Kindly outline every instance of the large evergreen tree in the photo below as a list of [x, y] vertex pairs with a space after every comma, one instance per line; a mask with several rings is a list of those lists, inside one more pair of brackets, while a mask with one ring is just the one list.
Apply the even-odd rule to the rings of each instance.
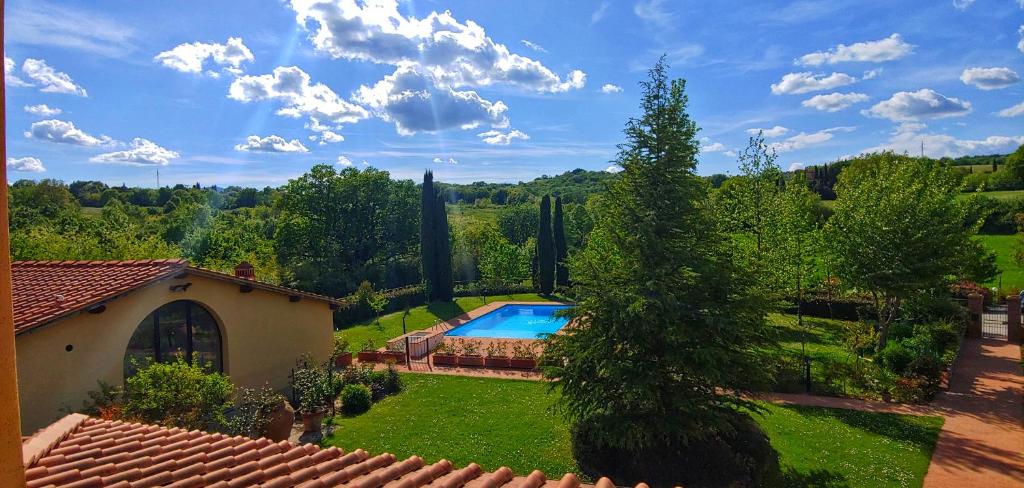
[[454, 290], [452, 264], [450, 233], [444, 196], [438, 193], [436, 197], [434, 208], [434, 226], [433, 231], [435, 242], [434, 246], [435, 252], [435, 284], [433, 300], [440, 301], [452, 301]]
[[567, 255], [567, 246], [565, 234], [562, 200], [560, 196], [555, 198], [553, 228], [554, 245], [556, 268], [556, 284], [561, 287], [569, 286], [568, 269], [566, 265]]
[[433, 183], [432, 171], [427, 170], [424, 175], [421, 191], [420, 247], [421, 251], [421, 263], [422, 279], [425, 284], [428, 300], [433, 299], [437, 279], [436, 252], [436, 240], [434, 233], [436, 212], [434, 208], [437, 200]]
[[541, 294], [549, 294], [553, 291], [555, 274], [555, 249], [553, 240], [551, 220], [551, 204], [549, 195], [545, 195], [540, 201], [540, 214], [537, 237], [538, 282], [537, 287]]
[[[738, 409], [750, 405], [740, 394], [766, 376], [763, 351], [771, 344], [771, 332], [765, 320], [765, 301], [753, 292], [752, 280], [734, 265], [727, 241], [707, 206], [707, 189], [695, 172], [699, 147], [696, 124], [689, 118], [683, 80], [668, 81], [663, 59], [650, 72], [650, 79], [643, 83], [642, 116], [628, 120], [616, 163], [624, 169], [599, 202], [594, 227], [584, 249], [574, 254], [569, 263], [577, 300], [575, 324], [548, 338], [543, 370], [562, 394], [561, 409], [573, 426], [573, 447], [578, 459], [601, 471], [622, 473], [615, 484], [630, 484], [629, 476], [645, 476], [650, 483], [709, 485], [709, 477], [763, 477], [772, 451], [754, 423]], [[728, 445], [720, 469], [692, 469], [705, 454], [721, 445]]]

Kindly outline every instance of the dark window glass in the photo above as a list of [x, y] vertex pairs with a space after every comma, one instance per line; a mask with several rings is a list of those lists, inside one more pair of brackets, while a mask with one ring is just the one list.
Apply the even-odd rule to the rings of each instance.
[[124, 368], [126, 377], [134, 374], [138, 368], [144, 367], [150, 361], [155, 360], [156, 356], [155, 339], [155, 327], [153, 323], [156, 314], [149, 314], [140, 324], [134, 332], [125, 355], [124, 364]]
[[124, 358], [124, 371], [126, 377], [133, 375], [139, 367], [143, 367], [150, 361], [169, 362], [180, 356], [185, 357], [189, 362], [196, 361], [209, 371], [223, 371], [220, 333], [217, 323], [209, 312], [202, 306], [191, 301], [183, 300], [167, 304], [154, 311], [141, 322], [133, 334]]
[[168, 304], [158, 309], [157, 314], [158, 328], [160, 341], [159, 346], [159, 355], [157, 359], [162, 362], [171, 362], [178, 356], [188, 358], [188, 328], [187, 324], [189, 308], [189, 302], [178, 301]]
[[222, 371], [220, 335], [218, 327], [214, 319], [206, 309], [200, 306], [193, 304], [191, 308], [192, 338], [193, 352], [200, 364], [210, 371]]

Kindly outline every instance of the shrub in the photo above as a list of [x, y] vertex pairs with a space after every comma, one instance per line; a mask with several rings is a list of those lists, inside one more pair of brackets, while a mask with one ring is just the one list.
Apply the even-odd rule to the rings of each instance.
[[311, 357], [307, 355], [301, 359], [292, 374], [292, 387], [298, 401], [298, 409], [304, 413], [311, 413], [321, 411], [332, 404], [337, 395], [336, 381], [330, 367], [326, 366], [319, 366], [313, 363]]
[[902, 377], [897, 379], [891, 390], [892, 397], [895, 401], [903, 403], [922, 403], [928, 401], [933, 397], [936, 390], [931, 384], [929, 379], [916, 375]]
[[259, 389], [241, 388], [236, 395], [234, 408], [227, 422], [227, 432], [233, 435], [240, 435], [254, 438], [266, 436], [266, 428], [271, 420], [270, 416], [275, 410], [284, 398], [269, 387]]
[[906, 345], [906, 341], [898, 340], [893, 340], [888, 342], [885, 348], [876, 355], [876, 359], [885, 367], [891, 371], [900, 374], [904, 373], [916, 355], [915, 351]]
[[83, 406], [81, 413], [107, 420], [113, 420], [120, 419], [123, 414], [124, 402], [124, 391], [121, 387], [101, 381], [97, 381], [100, 390], [87, 392], [89, 399], [83, 402]]
[[341, 336], [334, 336], [334, 348], [333, 352], [334, 356], [339, 356], [347, 352], [350, 346], [349, 341]]
[[225, 424], [225, 413], [230, 404], [230, 400], [234, 387], [228, 377], [220, 373], [207, 373], [201, 365], [187, 363], [180, 355], [175, 361], [166, 363], [152, 363], [140, 369], [126, 381], [126, 399], [124, 409], [124, 417], [169, 427], [177, 427], [192, 430], [216, 430]]
[[371, 405], [371, 391], [366, 385], [356, 384], [346, 384], [341, 392], [342, 410], [346, 415], [356, 415], [368, 411]]
[[370, 376], [373, 371], [372, 367], [368, 365], [361, 365], [359, 366], [348, 366], [341, 374], [341, 382], [344, 384], [368, 384], [370, 381]]
[[582, 421], [575, 424], [572, 430], [572, 450], [581, 470], [590, 477], [608, 476], [618, 486], [634, 485], [641, 482], [656, 486], [711, 486], [758, 487], [772, 484], [779, 474], [778, 453], [773, 449], [761, 428], [746, 415], [734, 414], [728, 421], [728, 427], [717, 433], [711, 433], [703, 439], [693, 439], [686, 443], [679, 440], [659, 442], [637, 453], [610, 446], [603, 442], [600, 422]]

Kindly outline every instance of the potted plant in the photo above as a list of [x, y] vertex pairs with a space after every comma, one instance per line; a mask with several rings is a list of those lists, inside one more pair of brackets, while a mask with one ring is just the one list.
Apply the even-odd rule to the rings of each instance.
[[[386, 350], [378, 352], [378, 361], [390, 364], [394, 364], [405, 363], [405, 350]], [[401, 345], [404, 347], [404, 344]]]
[[376, 349], [375, 344], [372, 339], [367, 339], [363, 344], [359, 353], [358, 354], [358, 360], [361, 362], [377, 362], [379, 359], [379, 353]]
[[447, 341], [443, 341], [433, 354], [433, 364], [436, 366], [457, 366], [457, 351], [454, 345]]
[[462, 341], [461, 346], [462, 352], [458, 357], [458, 366], [469, 366], [478, 367], [484, 365], [484, 358], [479, 354], [478, 345], [473, 341]]
[[536, 369], [537, 363], [537, 355], [532, 344], [528, 345], [522, 342], [519, 342], [514, 345], [510, 362], [511, 368], [530, 370]]
[[333, 374], [327, 366], [317, 367], [308, 356], [300, 360], [298, 367], [292, 372], [292, 387], [299, 405], [299, 411], [303, 422], [304, 432], [321, 432], [323, 419], [328, 409], [333, 403], [336, 394]]
[[510, 364], [510, 359], [507, 352], [507, 346], [504, 342], [496, 341], [492, 341], [488, 346], [486, 350], [485, 366], [493, 368], [507, 368]]
[[349, 350], [349, 342], [341, 336], [335, 336], [334, 343], [334, 350], [333, 354], [335, 367], [340, 368], [344, 368], [350, 366], [352, 363], [352, 354]]

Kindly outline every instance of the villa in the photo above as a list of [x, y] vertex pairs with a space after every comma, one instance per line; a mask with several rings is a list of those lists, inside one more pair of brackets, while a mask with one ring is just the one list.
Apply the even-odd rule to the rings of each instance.
[[236, 385], [250, 387], [269, 386], [280, 391], [288, 387], [288, 375], [298, 358], [309, 352], [318, 361], [327, 361], [333, 349], [332, 310], [339, 306], [339, 300], [254, 280], [253, 266], [243, 263], [231, 275], [190, 266], [183, 260], [142, 260], [134, 261], [32, 261], [12, 263], [13, 300], [22, 429], [30, 433], [82, 407], [89, 391], [98, 390], [98, 381], [120, 386], [136, 364], [149, 360], [166, 361], [177, 355], [198, 359], [213, 370], [227, 373]]

